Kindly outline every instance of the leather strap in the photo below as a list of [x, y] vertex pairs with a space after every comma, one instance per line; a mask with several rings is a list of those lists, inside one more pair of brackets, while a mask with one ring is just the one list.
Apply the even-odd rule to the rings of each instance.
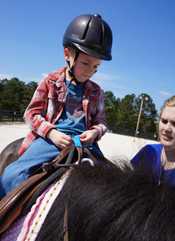
[[[0, 234], [7, 230], [10, 225], [14, 222], [16, 218], [20, 215], [25, 204], [32, 196], [37, 190], [39, 184], [43, 181], [52, 173], [57, 169], [59, 168], [59, 163], [66, 159], [67, 154], [68, 156], [68, 161], [71, 162], [73, 159], [72, 151], [74, 151], [76, 147], [69, 147], [64, 149], [60, 152], [60, 153], [51, 163], [45, 164], [40, 168], [36, 171], [36, 174], [32, 175], [19, 186], [7, 194], [4, 198], [0, 200]], [[72, 153], [68, 155], [68, 152]], [[66, 166], [71, 166], [71, 164], [70, 164]]]
[[[82, 149], [81, 142], [76, 138], [74, 142], [77, 146], [70, 146], [62, 150], [57, 157], [50, 162], [42, 165], [42, 167], [36, 170], [35, 174], [31, 176], [19, 186], [7, 194], [0, 202], [0, 235], [9, 228], [9, 227], [16, 219], [21, 213], [26, 202], [28, 202], [34, 193], [38, 190], [38, 186], [47, 178], [60, 167], [64, 166], [65, 167], [69, 167], [77, 164], [75, 163], [80, 163], [82, 158], [83, 152], [88, 156], [94, 161], [97, 160], [87, 148]], [[76, 159], [74, 161], [73, 159], [76, 155]]]
[[63, 231], [64, 237], [64, 241], [69, 241], [69, 237], [68, 226], [68, 211], [67, 206], [65, 207], [64, 216]]

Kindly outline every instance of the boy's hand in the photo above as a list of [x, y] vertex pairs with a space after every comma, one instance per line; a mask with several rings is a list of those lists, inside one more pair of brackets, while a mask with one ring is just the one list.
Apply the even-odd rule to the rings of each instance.
[[56, 130], [57, 129], [53, 129], [51, 130], [50, 130], [47, 136], [56, 146], [62, 149], [72, 144], [72, 141], [71, 137], [61, 132]]
[[88, 130], [83, 132], [80, 136], [80, 138], [81, 142], [85, 143], [90, 144], [94, 143], [95, 140], [98, 135], [98, 134], [97, 130], [93, 129], [94, 130]]

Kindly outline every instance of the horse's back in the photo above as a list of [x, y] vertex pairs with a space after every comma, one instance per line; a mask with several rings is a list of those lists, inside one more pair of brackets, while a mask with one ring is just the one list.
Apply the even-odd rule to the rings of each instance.
[[5, 147], [0, 154], [0, 175], [1, 175], [5, 167], [10, 164], [10, 163], [14, 161], [19, 157], [18, 150], [24, 138], [19, 138], [21, 139], [18, 139], [12, 142]]

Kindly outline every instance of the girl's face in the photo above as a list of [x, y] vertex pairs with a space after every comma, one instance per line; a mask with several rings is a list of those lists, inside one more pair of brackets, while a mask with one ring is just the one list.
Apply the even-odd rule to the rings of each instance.
[[97, 72], [97, 70], [101, 63], [101, 60], [91, 56], [87, 55], [83, 53], [79, 53], [78, 57], [75, 61], [75, 64], [74, 61], [74, 54], [70, 50], [66, 48], [64, 51], [65, 55], [65, 59], [69, 60], [71, 66], [73, 65], [74, 74], [76, 78], [79, 82], [83, 83], [87, 80], [91, 78], [93, 74]]
[[159, 135], [160, 141], [164, 146], [167, 149], [171, 150], [175, 150], [175, 107], [170, 107], [166, 106], [163, 110], [160, 118], [159, 125]]

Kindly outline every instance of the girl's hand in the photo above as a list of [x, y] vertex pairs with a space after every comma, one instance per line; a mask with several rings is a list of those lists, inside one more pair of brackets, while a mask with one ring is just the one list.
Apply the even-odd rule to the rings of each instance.
[[48, 134], [47, 137], [58, 147], [62, 149], [72, 144], [72, 141], [71, 137], [55, 129], [51, 129]]
[[98, 134], [97, 130], [93, 129], [94, 130], [88, 130], [83, 132], [80, 136], [80, 138], [81, 142], [85, 143], [90, 144], [94, 143], [96, 138], [97, 138]]

